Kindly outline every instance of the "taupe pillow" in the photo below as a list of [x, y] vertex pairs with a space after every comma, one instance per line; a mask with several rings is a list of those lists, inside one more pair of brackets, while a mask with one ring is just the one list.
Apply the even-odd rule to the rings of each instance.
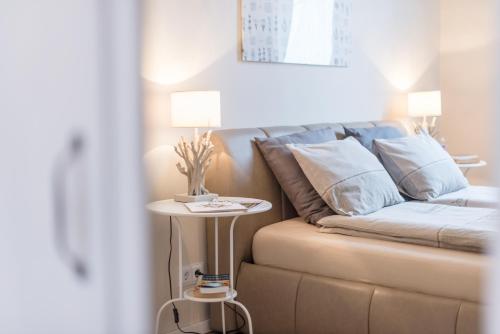
[[308, 131], [290, 135], [271, 138], [255, 138], [256, 143], [268, 165], [270, 167], [283, 190], [299, 215], [303, 217], [306, 221], [314, 224], [322, 218], [329, 215], [335, 214], [321, 198], [309, 181], [298, 164], [290, 150], [285, 146], [288, 144], [309, 144], [326, 142], [336, 139], [336, 135], [333, 129], [319, 129], [321, 130]]
[[382, 208], [404, 202], [396, 186], [390, 176], [376, 157], [351, 136], [344, 140], [340, 140], [319, 144], [300, 145], [294, 144], [287, 145], [290, 149], [310, 182], [326, 203], [336, 212], [343, 215], [364, 215], [377, 211]]

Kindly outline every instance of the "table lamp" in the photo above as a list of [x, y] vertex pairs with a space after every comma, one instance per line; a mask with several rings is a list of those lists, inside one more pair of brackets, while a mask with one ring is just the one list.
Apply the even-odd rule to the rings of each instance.
[[198, 131], [198, 127], [208, 128], [221, 127], [220, 91], [189, 91], [187, 92], [176, 92], [171, 94], [171, 123], [172, 127], [179, 127], [194, 128], [194, 137], [193, 141], [189, 142], [182, 137], [174, 149], [177, 154], [184, 160], [184, 167], [180, 162], [176, 165], [179, 172], [186, 176], [188, 180], [188, 190], [186, 194], [173, 195], [175, 200], [181, 202], [185, 202], [208, 201], [217, 198], [217, 194], [212, 194], [204, 187], [205, 174], [211, 162], [211, 157], [214, 150], [214, 146], [210, 140], [211, 130], [199, 136]]
[[[428, 91], [426, 92], [420, 92], [410, 93], [408, 96], [408, 115], [413, 118], [421, 117], [422, 119], [421, 123], [416, 125], [419, 132], [423, 130], [433, 137], [437, 135], [437, 125], [436, 127], [437, 117], [442, 116], [441, 103], [441, 91]], [[432, 118], [429, 124], [427, 120], [428, 116]]]

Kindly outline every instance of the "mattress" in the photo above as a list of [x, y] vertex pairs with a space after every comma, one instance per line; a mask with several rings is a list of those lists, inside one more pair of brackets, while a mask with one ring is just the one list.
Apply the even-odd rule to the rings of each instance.
[[320, 233], [318, 227], [305, 223], [301, 217], [269, 225], [259, 230], [254, 236], [252, 252], [256, 264], [316, 275], [372, 284], [386, 287], [475, 302], [481, 302], [481, 287], [491, 260], [487, 255], [394, 242], [353, 237], [335, 234]]
[[442, 204], [465, 207], [490, 208], [495, 208], [499, 207], [499, 200], [500, 190], [498, 187], [480, 186], [470, 186], [458, 191], [443, 195], [436, 199], [428, 201], [429, 203]]
[[431, 204], [412, 201], [392, 206], [386, 207], [373, 213], [361, 216], [348, 216], [336, 215], [325, 217], [317, 223], [322, 226], [320, 231], [326, 233], [335, 233], [353, 236], [401, 242], [441, 248], [445, 248], [476, 252], [485, 252], [491, 241], [495, 238], [500, 220], [498, 215], [498, 211], [494, 209], [460, 207], [438, 204]]

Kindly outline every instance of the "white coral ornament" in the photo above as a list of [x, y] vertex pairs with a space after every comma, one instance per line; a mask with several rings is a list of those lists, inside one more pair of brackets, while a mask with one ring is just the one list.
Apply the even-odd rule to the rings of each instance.
[[180, 141], [174, 149], [175, 151], [184, 161], [185, 166], [182, 166], [180, 162], [176, 164], [178, 170], [188, 178], [188, 195], [196, 196], [209, 194], [209, 191], [204, 187], [205, 175], [207, 170], [211, 162], [211, 156], [214, 150], [214, 146], [210, 140], [211, 134], [211, 130], [198, 137], [197, 135], [191, 143], [188, 143], [182, 136]]

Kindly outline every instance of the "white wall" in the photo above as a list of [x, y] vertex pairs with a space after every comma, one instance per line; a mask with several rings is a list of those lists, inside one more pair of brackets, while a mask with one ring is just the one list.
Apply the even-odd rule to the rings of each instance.
[[[239, 0], [146, 0], [144, 5], [143, 66], [146, 121], [146, 159], [151, 188], [150, 199], [155, 200], [169, 197], [173, 194], [185, 191], [185, 181], [175, 170], [174, 163], [176, 159], [171, 147], [181, 135], [190, 135], [189, 131], [169, 128], [169, 93], [178, 90], [220, 90], [222, 95], [222, 121], [224, 128], [278, 125], [292, 125], [330, 121], [361, 121], [381, 119], [405, 113], [405, 92], [409, 90], [439, 89], [439, 2], [434, 0], [353, 0], [353, 31], [354, 43], [351, 65], [348, 69], [330, 67], [272, 64], [242, 63], [239, 59], [240, 37]], [[168, 244], [167, 222], [164, 218], [154, 217], [157, 304], [168, 298], [166, 275], [166, 252]], [[204, 240], [204, 229], [202, 224], [193, 223], [185, 229], [193, 241], [185, 245], [190, 252], [188, 261], [195, 262], [205, 259], [205, 245], [196, 241]], [[191, 308], [181, 312], [181, 317], [187, 317], [190, 323], [205, 319], [206, 314], [202, 309]], [[170, 312], [165, 318], [171, 319]]]
[[496, 75], [493, 69], [498, 57], [495, 53], [496, 15], [494, 8], [496, 0], [482, 0], [478, 1], [462, 0], [441, 0], [441, 84], [443, 102], [442, 133], [446, 139], [451, 153], [460, 154], [478, 154], [490, 163], [487, 168], [472, 170], [468, 175], [471, 182], [479, 184], [491, 184], [494, 155], [491, 145], [493, 139], [493, 130], [496, 126], [493, 113], [495, 93], [494, 82]]
[[282, 124], [295, 124], [326, 121], [346, 121], [379, 119], [389, 114], [395, 94], [408, 89], [426, 89], [439, 88], [439, 74], [437, 70], [439, 39], [439, 7], [434, 0], [380, 1], [354, 0], [354, 16], [353, 27], [354, 43], [351, 67], [347, 69], [317, 66], [243, 63], [239, 60], [240, 37], [239, 28], [239, 1], [229, 0], [146, 0], [145, 5], [144, 58], [143, 75], [145, 79], [148, 129], [150, 133], [148, 149], [176, 140], [177, 134], [165, 139], [165, 130], [168, 126], [168, 93], [177, 90], [217, 89], [222, 92], [223, 127], [237, 127]]

